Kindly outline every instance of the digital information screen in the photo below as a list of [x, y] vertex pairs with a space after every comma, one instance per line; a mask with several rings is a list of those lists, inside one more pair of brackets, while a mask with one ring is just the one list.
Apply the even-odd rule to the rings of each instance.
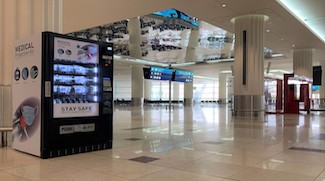
[[173, 70], [171, 69], [159, 67], [152, 67], [148, 68], [144, 68], [144, 78], [148, 79], [159, 80], [171, 80], [173, 75]]
[[192, 82], [193, 80], [193, 73], [188, 71], [178, 70], [177, 71], [176, 69], [175, 74], [173, 81], [183, 82], [187, 83], [188, 82]]
[[312, 87], [312, 91], [319, 91], [320, 90], [320, 86], [314, 85]]
[[155, 15], [164, 17], [169, 18], [177, 18], [182, 20], [196, 27], [198, 27], [199, 26], [198, 21], [198, 19], [181, 12], [177, 10], [173, 9], [169, 9], [161, 11], [152, 13]]
[[180, 17], [178, 18], [182, 19], [182, 20], [187, 22], [197, 27], [199, 26], [198, 21], [198, 20], [190, 16], [185, 14], [186, 13], [180, 13]]
[[178, 18], [178, 14], [176, 10], [174, 9], [169, 9], [161, 11], [152, 13], [159, 16], [161, 16], [169, 18]]

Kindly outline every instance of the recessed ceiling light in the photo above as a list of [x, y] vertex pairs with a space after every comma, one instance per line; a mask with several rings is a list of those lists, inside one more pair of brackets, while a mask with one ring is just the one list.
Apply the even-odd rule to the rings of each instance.
[[294, 43], [292, 46], [293, 47], [295, 47]]
[[270, 32], [270, 30], [268, 29], [266, 29], [266, 32]]
[[223, 7], [224, 7], [228, 6], [225, 4], [220, 5]]

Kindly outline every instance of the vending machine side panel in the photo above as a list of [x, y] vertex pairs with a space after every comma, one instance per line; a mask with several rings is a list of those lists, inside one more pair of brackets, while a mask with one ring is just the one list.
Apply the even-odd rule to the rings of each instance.
[[41, 99], [42, 65], [41, 61], [42, 51], [42, 38], [40, 34], [38, 34], [26, 39], [17, 41], [14, 45], [14, 57], [12, 73], [13, 77], [12, 91], [13, 131], [13, 140], [12, 147], [17, 150], [37, 156], [40, 156], [41, 148], [40, 149], [41, 141], [41, 126], [42, 122]]
[[100, 131], [102, 132], [101, 135], [106, 135], [102, 137], [104, 138], [103, 139], [109, 140], [108, 148], [112, 148], [113, 132], [113, 74], [113, 51], [113, 44], [107, 43], [101, 43], [101, 50], [99, 63], [100, 71], [100, 77], [102, 77], [102, 84], [100, 108], [101, 108], [100, 112], [101, 118], [100, 116], [101, 121], [106, 125]]
[[53, 96], [52, 88], [51, 69], [52, 65], [50, 60], [54, 59], [53, 58], [53, 49], [51, 45], [53, 44], [53, 39], [50, 32], [42, 32], [42, 67], [44, 71], [42, 75], [42, 86], [41, 90], [42, 104], [42, 113], [43, 111], [41, 130], [41, 157], [44, 158], [49, 157], [44, 155], [44, 152], [46, 152], [49, 143], [48, 140], [51, 134], [49, 129], [49, 121], [51, 121], [51, 113], [52, 112], [48, 111], [52, 109], [52, 94]]

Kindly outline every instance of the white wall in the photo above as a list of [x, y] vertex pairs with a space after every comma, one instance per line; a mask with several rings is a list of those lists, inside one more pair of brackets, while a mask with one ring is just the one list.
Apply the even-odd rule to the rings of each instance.
[[194, 92], [193, 98], [196, 103], [203, 101], [218, 101], [219, 99], [219, 81], [217, 80], [204, 79], [200, 79], [194, 78], [193, 82]]
[[114, 100], [118, 100], [116, 99], [123, 100], [121, 99], [127, 100], [131, 100], [131, 90], [132, 92], [131, 85], [131, 67], [127, 66], [123, 67], [114, 68], [114, 78], [113, 82], [114, 86]]

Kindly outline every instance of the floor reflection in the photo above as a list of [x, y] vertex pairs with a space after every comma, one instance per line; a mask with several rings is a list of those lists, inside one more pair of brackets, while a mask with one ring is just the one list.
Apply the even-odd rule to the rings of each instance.
[[301, 180], [325, 180], [325, 112], [318, 112], [307, 115], [279, 114], [265, 114], [264, 119], [260, 120], [255, 118], [239, 117], [233, 117], [228, 106], [220, 104], [204, 104], [203, 106], [197, 105], [190, 107], [179, 106], [169, 110], [164, 106], [146, 106], [142, 107], [122, 106], [115, 106], [114, 116], [113, 149], [105, 150], [51, 159], [43, 160], [15, 151], [10, 148], [0, 149], [0, 180], [148, 180], [204, 180], [242, 180], [257, 181], [265, 179], [272, 180], [294, 181]]

